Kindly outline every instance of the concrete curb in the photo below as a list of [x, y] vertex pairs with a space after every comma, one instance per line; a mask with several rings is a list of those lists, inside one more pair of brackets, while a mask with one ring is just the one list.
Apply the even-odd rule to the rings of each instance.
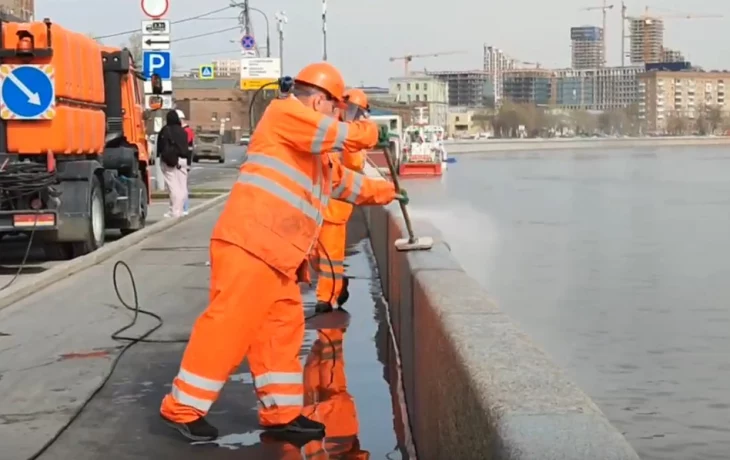
[[[188, 196], [189, 199], [195, 199], [214, 198], [221, 195], [229, 193], [230, 192], [195, 192], [193, 193], [189, 193]], [[169, 195], [165, 193], [166, 194], [152, 194], [152, 201], [160, 201], [169, 199]]]
[[434, 226], [429, 221], [413, 221], [415, 234], [434, 236], [435, 244], [431, 251], [398, 252], [392, 243], [406, 234], [398, 206], [365, 208], [373, 248], [401, 355], [404, 392], [419, 459], [426, 460], [457, 458], [464, 460], [639, 460], [637, 453], [588, 396], [523, 332], [491, 300], [483, 288], [463, 270]]
[[53, 267], [43, 273], [24, 281], [19, 279], [17, 283], [12, 285], [0, 294], [0, 310], [8, 307], [28, 296], [63, 279], [100, 263], [156, 234], [175, 226], [204, 212], [225, 201], [229, 197], [227, 193], [211, 199], [190, 209], [188, 215], [175, 219], [164, 219], [118, 240], [105, 245], [96, 251], [81, 257], [73, 259]]

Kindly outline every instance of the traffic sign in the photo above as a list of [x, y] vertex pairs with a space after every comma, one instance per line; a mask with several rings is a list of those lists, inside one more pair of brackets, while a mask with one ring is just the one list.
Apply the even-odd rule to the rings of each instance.
[[267, 84], [276, 81], [281, 77], [280, 66], [280, 58], [243, 58], [241, 61], [241, 77], [240, 84], [242, 90], [253, 90], [258, 89]]
[[241, 52], [242, 57], [257, 57], [257, 54], [256, 50], [242, 50], [242, 54]]
[[144, 20], [142, 22], [141, 31], [142, 35], [170, 35], [171, 31], [171, 22], [168, 20]]
[[256, 44], [255, 39], [253, 36], [249, 35], [244, 35], [241, 39], [241, 43], [242, 47], [246, 50], [251, 50], [255, 48]]
[[151, 35], [149, 36], [143, 36], [142, 45], [142, 50], [169, 50], [171, 42], [169, 34], [165, 36], [159, 35]]
[[153, 73], [157, 73], [162, 80], [169, 80], [172, 76], [172, 72], [171, 53], [168, 51], [143, 51], [143, 76], [149, 80]]
[[199, 69], [199, 78], [201, 79], [208, 80], [213, 79], [215, 78], [213, 66], [211, 65], [201, 65]]
[[1, 65], [0, 70], [0, 118], [7, 119], [45, 120], [54, 118], [56, 99], [55, 89], [54, 68], [49, 65]]
[[153, 19], [158, 19], [165, 15], [169, 8], [169, 0], [141, 0], [141, 7], [144, 14], [149, 17]]

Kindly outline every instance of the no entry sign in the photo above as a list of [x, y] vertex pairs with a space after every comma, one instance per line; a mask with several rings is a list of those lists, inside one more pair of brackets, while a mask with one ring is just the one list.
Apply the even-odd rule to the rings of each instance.
[[149, 17], [154, 19], [158, 19], [164, 16], [167, 12], [169, 8], [169, 0], [141, 0], [141, 7], [144, 14]]

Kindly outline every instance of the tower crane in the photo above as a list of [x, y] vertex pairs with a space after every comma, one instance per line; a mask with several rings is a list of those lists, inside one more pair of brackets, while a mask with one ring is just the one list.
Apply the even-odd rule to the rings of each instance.
[[[658, 14], [650, 13], [650, 6], [645, 6], [644, 13], [637, 17], [627, 18], [623, 15], [624, 19], [637, 19], [643, 21], [646, 25], [651, 24], [654, 20], [675, 19], [697, 19], [722, 18], [722, 15], [712, 14], [698, 14], [673, 12], [666, 14]], [[651, 60], [651, 50], [648, 27], [643, 27], [643, 49], [642, 53], [644, 62], [647, 63]]]
[[450, 51], [433, 53], [417, 54], [410, 54], [402, 56], [390, 57], [390, 63], [399, 60], [404, 60], [404, 72], [405, 76], [409, 76], [409, 65], [411, 61], [415, 58], [422, 58], [437, 57], [447, 55], [462, 54], [467, 51]]
[[603, 0], [602, 6], [597, 6], [582, 8], [581, 11], [585, 11], [602, 10], [602, 24], [603, 44], [602, 42], [603, 50], [603, 65], [605, 66], [607, 62], [607, 44], [606, 36], [607, 20], [607, 11], [614, 8], [614, 4], [608, 5], [607, 4], [606, 0]]

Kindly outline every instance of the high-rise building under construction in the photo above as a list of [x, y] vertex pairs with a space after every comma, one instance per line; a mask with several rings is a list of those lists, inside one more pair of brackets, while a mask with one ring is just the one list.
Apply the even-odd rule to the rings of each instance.
[[603, 67], [605, 63], [604, 48], [604, 32], [602, 28], [593, 26], [584, 26], [580, 27], [571, 27], [572, 68], [577, 69], [594, 69]]
[[0, 12], [11, 15], [24, 21], [29, 21], [33, 18], [34, 12], [34, 0], [0, 0]]
[[486, 92], [491, 93], [493, 100], [493, 105], [497, 107], [501, 106], [503, 93], [503, 74], [505, 70], [515, 69], [516, 65], [516, 61], [505, 54], [503, 50], [493, 46], [489, 46], [484, 44], [483, 66], [483, 70], [487, 73], [489, 86]]
[[662, 62], [663, 58], [663, 53], [664, 23], [662, 19], [645, 16], [645, 17], [633, 18], [629, 18], [630, 45], [630, 62], [633, 64], [646, 64]]

